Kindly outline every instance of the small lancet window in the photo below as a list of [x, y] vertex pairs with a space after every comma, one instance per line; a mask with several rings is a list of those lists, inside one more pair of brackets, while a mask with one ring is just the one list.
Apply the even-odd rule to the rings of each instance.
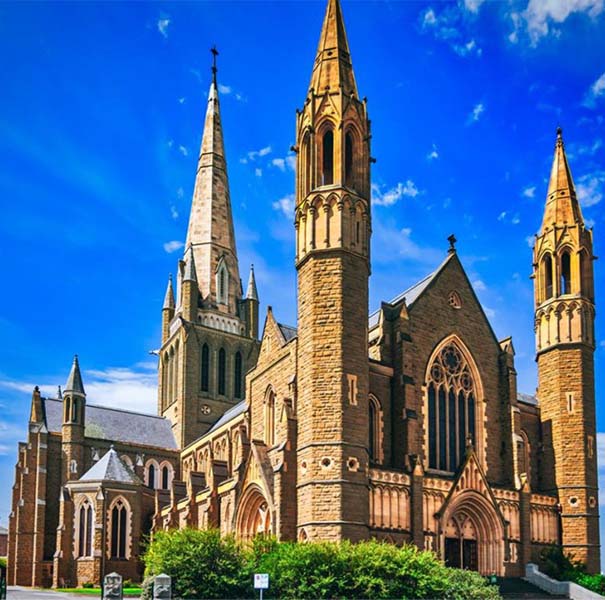
[[302, 155], [304, 158], [304, 173], [303, 192], [305, 196], [311, 191], [311, 175], [312, 171], [311, 158], [311, 148], [310, 135], [308, 131], [304, 136], [303, 147], [303, 151]]
[[118, 501], [111, 511], [111, 548], [110, 550], [111, 558], [122, 559], [126, 558], [127, 526], [127, 510], [125, 505], [120, 499]]
[[234, 366], [234, 394], [235, 398], [240, 399], [242, 396], [242, 355], [239, 351], [235, 353]]
[[345, 138], [345, 184], [350, 187], [355, 187], [354, 183], [353, 164], [354, 149], [352, 133], [347, 132]]
[[225, 351], [222, 347], [219, 351], [218, 362], [218, 393], [221, 395], [225, 395], [226, 387], [226, 355]]
[[329, 185], [333, 184], [334, 179], [333, 175], [334, 159], [333, 160], [334, 152], [334, 145], [333, 132], [330, 130], [324, 134], [322, 141], [322, 185]]
[[552, 265], [552, 261], [551, 257], [548, 253], [543, 259], [542, 264], [543, 269], [544, 291], [544, 300], [550, 299], [553, 295], [553, 286]]
[[201, 358], [201, 390], [205, 392], [209, 392], [209, 366], [210, 362], [209, 349], [208, 344], [204, 343], [202, 347]]
[[162, 489], [168, 489], [169, 487], [169, 468], [168, 466], [164, 466], [162, 470]]
[[561, 256], [561, 270], [560, 293], [563, 294], [571, 294], [571, 263], [570, 256], [569, 252], [565, 251]]

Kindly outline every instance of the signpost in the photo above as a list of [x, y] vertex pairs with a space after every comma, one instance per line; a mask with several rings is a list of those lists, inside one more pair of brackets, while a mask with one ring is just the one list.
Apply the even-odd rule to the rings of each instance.
[[269, 587], [269, 575], [265, 573], [266, 574], [254, 574], [254, 589], [258, 589], [260, 593], [260, 600], [264, 599], [263, 598], [263, 590], [268, 589]]

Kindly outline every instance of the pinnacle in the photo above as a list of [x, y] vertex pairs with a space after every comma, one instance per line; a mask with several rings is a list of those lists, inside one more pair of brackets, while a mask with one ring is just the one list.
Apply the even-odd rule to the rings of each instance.
[[69, 376], [65, 386], [64, 393], [67, 394], [71, 392], [76, 393], [81, 395], [85, 395], [85, 392], [82, 380], [79, 363], [77, 354], [74, 358]]

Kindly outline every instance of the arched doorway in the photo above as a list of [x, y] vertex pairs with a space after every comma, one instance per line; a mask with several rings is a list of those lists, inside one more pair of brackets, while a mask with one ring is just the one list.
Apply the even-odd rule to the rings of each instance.
[[502, 520], [494, 507], [483, 495], [473, 490], [469, 490], [460, 494], [447, 509], [442, 520], [442, 532], [443, 536], [442, 555], [448, 566], [475, 570], [485, 575], [493, 574], [502, 575], [504, 558], [504, 533]]
[[242, 540], [249, 540], [260, 534], [271, 534], [273, 530], [271, 509], [260, 488], [256, 485], [251, 485], [244, 493], [239, 505], [236, 521], [236, 532], [238, 537]]

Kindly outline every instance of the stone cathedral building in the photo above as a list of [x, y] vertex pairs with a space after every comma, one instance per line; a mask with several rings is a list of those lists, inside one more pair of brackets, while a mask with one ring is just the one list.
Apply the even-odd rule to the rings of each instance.
[[370, 315], [368, 309], [368, 282], [371, 268], [370, 123], [367, 103], [358, 93], [339, 0], [329, 0], [309, 86], [296, 119], [296, 205], [292, 236], [296, 249], [298, 328], [278, 323], [270, 307], [259, 333], [259, 300], [253, 270], [244, 294], [237, 257], [215, 69], [211, 82], [184, 256], [168, 286], [162, 311], [158, 417], [101, 407], [87, 397], [76, 358], [62, 396], [44, 399], [34, 390], [27, 441], [19, 445], [9, 536], [9, 584], [69, 586], [99, 579], [110, 570], [135, 579], [141, 574], [140, 543], [150, 531], [177, 527], [216, 528], [245, 540], [263, 532], [298, 541], [378, 538], [396, 544], [409, 543], [436, 551], [449, 565], [514, 576], [547, 544], [560, 544], [595, 571], [600, 570], [594, 379], [594, 301], [592, 232], [585, 227], [559, 129], [543, 218], [534, 246], [535, 330], [539, 378], [537, 398], [517, 391], [514, 348], [511, 338], [497, 340], [457, 255], [454, 238], [437, 269]]

